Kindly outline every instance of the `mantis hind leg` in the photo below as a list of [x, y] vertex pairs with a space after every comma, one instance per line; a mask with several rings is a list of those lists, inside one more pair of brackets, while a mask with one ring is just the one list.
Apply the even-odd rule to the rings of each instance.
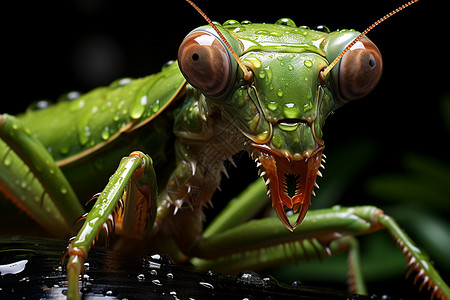
[[[225, 225], [218, 230], [213, 230], [197, 245], [192, 254], [195, 258], [190, 261], [200, 269], [206, 270], [210, 269], [220, 272], [236, 274], [246, 270], [259, 270], [305, 259], [326, 257], [341, 251], [349, 251], [350, 275], [357, 292], [364, 293], [364, 287], [360, 273], [358, 247], [353, 236], [367, 234], [382, 229], [387, 229], [401, 248], [407, 259], [408, 274], [416, 273], [414, 283], [420, 282], [420, 290], [426, 286], [433, 296], [442, 299], [450, 299], [450, 289], [433, 266], [429, 259], [410, 239], [394, 220], [375, 207], [369, 206], [343, 208], [339, 207], [308, 212], [307, 216], [300, 226], [293, 232], [289, 232], [276, 218], [269, 218], [254, 220], [231, 227]], [[290, 220], [295, 222], [295, 216]]]
[[54, 236], [59, 237], [67, 237], [71, 230], [70, 224], [82, 213], [83, 209], [69, 183], [62, 172], [56, 165], [53, 159], [39, 140], [30, 133], [19, 120], [12, 116], [5, 114], [0, 116], [0, 191], [18, 207]]
[[72, 239], [66, 252], [69, 256], [67, 267], [68, 279], [68, 291], [67, 295], [69, 299], [79, 299], [79, 289], [78, 280], [83, 271], [84, 262], [87, 257], [90, 248], [98, 237], [101, 230], [106, 231], [106, 240], [109, 241], [109, 233], [114, 229], [116, 233], [131, 239], [144, 239], [149, 237], [156, 215], [156, 201], [157, 191], [156, 178], [150, 157], [140, 152], [134, 152], [122, 159], [116, 171], [111, 177], [104, 190], [99, 196], [90, 212], [80, 218], [85, 220], [83, 225], [76, 237]]

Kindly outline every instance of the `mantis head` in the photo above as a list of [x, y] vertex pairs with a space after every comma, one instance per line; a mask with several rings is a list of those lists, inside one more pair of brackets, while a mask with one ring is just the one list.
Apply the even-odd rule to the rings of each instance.
[[[189, 83], [202, 93], [208, 101], [219, 107], [222, 115], [251, 141], [251, 152], [265, 180], [268, 191], [272, 199], [272, 205], [282, 223], [291, 231], [299, 225], [308, 211], [317, 175], [321, 176], [320, 170], [324, 146], [322, 131], [326, 117], [337, 108], [348, 102], [364, 97], [375, 87], [381, 76], [383, 63], [379, 50], [365, 35], [374, 25], [362, 33], [351, 30], [343, 30], [334, 32], [310, 30], [304, 27], [297, 27], [292, 20], [282, 19], [274, 24], [241, 24], [235, 21], [225, 22], [223, 26], [214, 24], [198, 9], [210, 25], [198, 28], [187, 35], [180, 47], [178, 54], [178, 61], [181, 71]], [[289, 209], [298, 214], [295, 223], [291, 224], [286, 213]]]

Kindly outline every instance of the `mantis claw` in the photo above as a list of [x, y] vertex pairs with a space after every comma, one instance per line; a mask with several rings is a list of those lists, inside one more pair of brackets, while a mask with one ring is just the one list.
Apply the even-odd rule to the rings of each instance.
[[[303, 220], [310, 206], [310, 200], [313, 190], [316, 185], [316, 177], [321, 163], [322, 151], [323, 147], [319, 148], [310, 155], [300, 157], [296, 156], [292, 157], [288, 152], [281, 156], [269, 147], [253, 144], [257, 150], [257, 163], [262, 169], [261, 175], [264, 177], [268, 193], [270, 192], [272, 199], [272, 205], [278, 217], [288, 230], [293, 231]], [[285, 212], [285, 207], [298, 214], [296, 221], [292, 226]]]

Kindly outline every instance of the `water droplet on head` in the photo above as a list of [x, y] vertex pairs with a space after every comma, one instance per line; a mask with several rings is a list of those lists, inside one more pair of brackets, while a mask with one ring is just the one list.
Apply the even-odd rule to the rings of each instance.
[[323, 25], [319, 25], [313, 28], [317, 31], [319, 31], [329, 33], [330, 33], [330, 29], [327, 26]]
[[311, 68], [313, 66], [313, 62], [310, 60], [305, 60], [304, 63], [305, 66], [309, 68]]
[[57, 102], [63, 102], [72, 101], [78, 99], [82, 94], [78, 91], [71, 91], [61, 95], [57, 100]]
[[163, 70], [172, 65], [175, 61], [176, 60], [171, 60], [167, 61], [167, 62], [163, 64], [162, 69]]
[[244, 60], [249, 62], [250, 63], [255, 67], [253, 68], [260, 68], [261, 66], [261, 62], [258, 58], [254, 57], [248, 57], [244, 58]]
[[40, 100], [35, 102], [34, 102], [29, 105], [26, 110], [27, 113], [33, 111], [42, 110], [47, 108], [54, 104], [52, 102], [48, 100]]
[[294, 21], [292, 19], [288, 18], [282, 18], [278, 20], [274, 23], [277, 25], [283, 25], [292, 27], [296, 27], [296, 25]]
[[236, 26], [241, 24], [238, 21], [234, 20], [228, 20], [224, 22], [223, 25], [224, 26]]

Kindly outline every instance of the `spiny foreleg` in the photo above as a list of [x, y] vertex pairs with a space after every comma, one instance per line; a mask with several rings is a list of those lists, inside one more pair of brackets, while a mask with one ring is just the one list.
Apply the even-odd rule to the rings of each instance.
[[[71, 241], [67, 251], [69, 258], [67, 266], [68, 282], [68, 290], [67, 295], [69, 299], [79, 299], [78, 277], [84, 272], [83, 266], [90, 248], [98, 237], [99, 233], [102, 229], [106, 231], [108, 240], [108, 234], [115, 228], [117, 233], [133, 238], [143, 239], [149, 235], [153, 226], [156, 213], [156, 197], [157, 193], [156, 178], [153, 168], [151, 158], [140, 152], [134, 152], [122, 159], [116, 171], [110, 179], [107, 185], [96, 201], [92, 209], [87, 215], [82, 217], [85, 221], [77, 236]], [[122, 210], [123, 206], [123, 215], [114, 212]]]

